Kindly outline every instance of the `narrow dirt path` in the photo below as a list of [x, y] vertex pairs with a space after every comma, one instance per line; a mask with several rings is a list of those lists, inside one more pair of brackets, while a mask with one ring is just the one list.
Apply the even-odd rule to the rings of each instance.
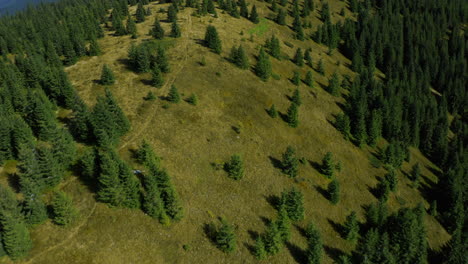
[[[183, 58], [176, 66], [176, 70], [170, 73], [166, 82], [161, 89], [165, 91], [173, 84], [177, 77], [185, 66], [188, 58], [189, 52], [189, 45], [191, 40], [192, 34], [192, 22], [191, 15], [187, 13], [186, 18], [187, 18], [186, 37], [183, 38], [184, 44], [184, 48], [181, 50], [184, 50]], [[130, 144], [141, 138], [140, 137], [151, 123], [156, 113], [157, 104], [152, 104], [150, 110], [150, 115], [144, 120], [146, 121], [142, 123], [136, 128], [133, 123], [132, 125], [134, 128], [135, 133], [132, 133], [130, 137], [123, 140], [125, 142], [119, 148], [120, 151]]]

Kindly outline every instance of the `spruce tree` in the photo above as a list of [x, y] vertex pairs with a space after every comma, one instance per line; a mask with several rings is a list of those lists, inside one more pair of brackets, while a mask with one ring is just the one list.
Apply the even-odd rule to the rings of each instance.
[[322, 260], [323, 252], [323, 244], [320, 233], [319, 232], [316, 228], [312, 228], [308, 231], [310, 232], [308, 239], [308, 248], [306, 249], [307, 261], [308, 264], [320, 264]]
[[395, 192], [396, 192], [398, 183], [397, 173], [394, 169], [390, 169], [388, 173], [385, 175], [385, 179], [388, 183], [390, 191]]
[[34, 226], [42, 223], [48, 218], [47, 213], [47, 209], [45, 204], [40, 197], [40, 194], [36, 193], [34, 194], [28, 194], [25, 198], [24, 204], [23, 207], [23, 214], [25, 217], [25, 222], [30, 226]]
[[266, 250], [265, 244], [263, 236], [258, 236], [255, 241], [254, 250], [254, 254], [257, 259], [262, 260], [267, 258], [268, 253]]
[[230, 55], [230, 60], [238, 67], [242, 69], [248, 69], [249, 67], [249, 63], [248, 58], [246, 54], [242, 45], [238, 45], [240, 46], [237, 48], [234, 46], [232, 47]]
[[259, 19], [259, 18], [256, 7], [257, 6], [253, 5], [250, 13], [249, 20], [254, 23], [257, 24], [258, 24], [260, 20]]
[[327, 91], [331, 94], [335, 96], [338, 96], [340, 92], [340, 86], [341, 86], [338, 74], [335, 72], [329, 80], [329, 84], [327, 87]]
[[236, 154], [232, 156], [231, 157], [230, 161], [226, 163], [224, 167], [228, 174], [230, 178], [235, 179], [233, 180], [238, 180], [242, 179], [243, 175], [244, 175], [243, 162], [240, 156]]
[[283, 245], [283, 241], [281, 233], [278, 229], [277, 223], [273, 222], [272, 221], [269, 225], [267, 230], [262, 239], [265, 249], [266, 253], [271, 256], [276, 254], [279, 252]]
[[75, 208], [74, 208], [72, 199], [64, 192], [59, 191], [54, 194], [52, 203], [53, 215], [53, 221], [58, 225], [66, 226], [72, 223], [76, 220], [78, 214]]
[[127, 33], [131, 35], [132, 39], [136, 39], [138, 36], [137, 31], [136, 24], [132, 17], [130, 15], [127, 20], [126, 29]]
[[99, 45], [96, 39], [92, 39], [90, 42], [89, 50], [88, 51], [88, 55], [91, 56], [99, 56], [101, 54], [101, 50]]
[[294, 92], [292, 98], [291, 96], [291, 101], [295, 103], [296, 105], [300, 106], [302, 103], [301, 97], [299, 89], [296, 89]]
[[146, 18], [146, 13], [144, 8], [142, 4], [140, 2], [137, 7], [136, 14], [136, 22], [139, 23], [144, 22]]
[[194, 106], [196, 106], [198, 103], [198, 99], [197, 95], [193, 93], [194, 94], [189, 95], [191, 96], [187, 98], [186, 101], [190, 104]]
[[293, 187], [293, 188], [288, 191], [283, 191], [281, 195], [280, 202], [280, 206], [283, 206], [284, 208], [287, 212], [290, 219], [295, 222], [298, 221], [303, 220], [304, 216], [303, 194], [300, 191]]
[[[293, 73], [293, 77], [292, 77], [291, 81], [295, 86], [299, 86], [301, 82], [301, 80], [300, 73], [298, 71], [294, 71]], [[296, 90], [298, 90], [297, 88]]]
[[151, 82], [152, 86], [156, 87], [158, 88], [163, 86], [164, 82], [163, 76], [159, 67], [155, 67], [152, 71], [152, 78]]
[[283, 242], [285, 242], [289, 241], [291, 233], [291, 222], [289, 218], [288, 213], [283, 205], [282, 205], [278, 211], [278, 217], [275, 222], [278, 228], [278, 230], [281, 235]]
[[304, 54], [304, 60], [305, 60], [307, 65], [311, 67], [314, 67], [312, 66], [313, 64], [312, 58], [310, 53], [310, 49], [307, 49]]
[[222, 46], [221, 41], [219, 38], [217, 31], [215, 27], [211, 25], [208, 25], [206, 29], [204, 41], [206, 46], [212, 50], [214, 52], [218, 54], [220, 54], [222, 50]]
[[265, 52], [263, 47], [261, 47], [258, 57], [257, 63], [255, 67], [255, 71], [258, 77], [259, 76], [263, 81], [267, 81], [271, 75], [272, 70], [271, 65], [269, 58], [269, 57]]
[[332, 178], [334, 174], [335, 165], [334, 164], [331, 152], [327, 152], [322, 161], [321, 172], [323, 174], [328, 178]]
[[150, 31], [150, 34], [153, 38], [158, 39], [163, 39], [164, 37], [164, 30], [161, 25], [158, 19], [156, 19], [153, 25], [153, 27]]
[[278, 113], [276, 109], [274, 104], [267, 110], [269, 111], [267, 111], [270, 116], [270, 117], [275, 118], [278, 116]]
[[341, 113], [337, 115], [335, 125], [338, 131], [340, 131], [343, 135], [346, 140], [349, 140], [351, 136], [350, 128], [351, 130], [350, 120], [347, 114], [343, 113]]
[[157, 180], [153, 171], [157, 168], [152, 166], [155, 166], [149, 163], [149, 167], [150, 173], [143, 174], [143, 189], [144, 187], [143, 196], [143, 210], [151, 217], [159, 220], [162, 224], [166, 225], [169, 224], [169, 218], [166, 213], [160, 191], [158, 187]]
[[304, 81], [306, 85], [312, 88], [314, 87], [314, 81], [313, 76], [311, 71], [307, 71], [306, 76]]
[[348, 215], [345, 222], [343, 227], [344, 235], [344, 236], [346, 240], [356, 242], [359, 236], [359, 223], [357, 217], [356, 211], [352, 211], [350, 215]]
[[327, 190], [330, 201], [332, 204], [336, 204], [339, 202], [340, 196], [339, 183], [335, 177], [329, 184]]
[[101, 75], [100, 82], [102, 85], [111, 85], [115, 83], [115, 77], [112, 71], [108, 65], [106, 64], [105, 64], [102, 69]]
[[175, 7], [173, 6], [175, 5], [170, 5], [167, 12], [167, 20], [172, 23], [176, 21], [177, 19], [177, 11]]
[[285, 10], [282, 8], [280, 8], [277, 15], [275, 19], [275, 22], [280, 25], [286, 25], [286, 18], [287, 14]]
[[281, 59], [281, 51], [279, 39], [274, 35], [270, 38], [272, 39], [267, 40], [267, 42], [265, 45], [270, 55], [275, 58], [279, 60]]
[[318, 63], [317, 69], [317, 73], [318, 72], [322, 75], [326, 74], [325, 73], [325, 70], [322, 58], [321, 58]]
[[217, 229], [216, 234], [214, 239], [219, 249], [226, 253], [230, 253], [234, 251], [236, 248], [236, 239], [234, 231], [234, 229], [225, 219], [221, 219], [221, 226]]
[[293, 61], [297, 66], [302, 67], [304, 64], [304, 60], [302, 52], [302, 49], [300, 48], [299, 47], [296, 51], [295, 55], [293, 59]]
[[299, 162], [296, 156], [295, 155], [295, 150], [292, 146], [288, 146], [285, 152], [282, 156], [281, 169], [284, 174], [288, 175], [288, 177], [293, 178], [297, 177], [298, 172], [298, 168]]
[[179, 38], [181, 36], [181, 32], [180, 28], [177, 23], [178, 22], [174, 21], [171, 26], [171, 31], [170, 36], [174, 38]]
[[298, 114], [298, 107], [296, 103], [292, 102], [291, 103], [291, 104], [287, 111], [286, 120], [289, 126], [293, 128], [295, 128], [299, 125]]
[[156, 56], [155, 64], [158, 66], [162, 73], [168, 73], [170, 70], [170, 68], [167, 56], [164, 48], [160, 46], [159, 45], [157, 52], [157, 58]]
[[174, 85], [171, 85], [171, 87], [168, 95], [167, 98], [168, 101], [174, 103], [179, 103], [180, 101], [180, 96], [177, 89]]
[[246, 1], [244, 0], [240, 0], [239, 2], [240, 12], [240, 16], [241, 16], [245, 18], [249, 18], [249, 13], [247, 8]]
[[12, 260], [16, 260], [26, 256], [32, 247], [32, 243], [29, 232], [24, 222], [19, 215], [13, 215], [8, 212], [0, 212], [0, 222], [2, 229], [2, 237], [3, 247], [8, 255]]

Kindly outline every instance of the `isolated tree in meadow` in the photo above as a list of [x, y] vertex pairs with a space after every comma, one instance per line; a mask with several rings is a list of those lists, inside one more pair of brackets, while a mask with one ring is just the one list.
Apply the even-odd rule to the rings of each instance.
[[171, 31], [170, 36], [174, 38], [179, 38], [181, 35], [181, 30], [176, 21], [174, 21], [171, 26]]
[[190, 95], [186, 100], [188, 103], [194, 106], [196, 106], [198, 103], [198, 98], [196, 94], [194, 93]]
[[302, 103], [300, 92], [299, 88], [298, 90], [297, 88], [294, 92], [292, 98], [291, 96], [291, 101], [295, 103], [296, 105], [300, 106]]
[[278, 211], [278, 216], [276, 220], [275, 221], [277, 227], [283, 241], [284, 242], [285, 242], [289, 241], [291, 233], [291, 221], [289, 218], [288, 213], [285, 208], [284, 206], [281, 206]]
[[313, 76], [311, 71], [307, 71], [306, 76], [304, 80], [305, 84], [310, 87], [313, 88], [314, 86], [314, 81]]
[[136, 14], [136, 22], [139, 23], [144, 22], [146, 18], [146, 13], [144, 8], [142, 4], [140, 2], [137, 7]]
[[174, 103], [179, 103], [180, 101], [180, 96], [178, 91], [175, 85], [171, 85], [171, 87], [168, 95], [167, 98], [168, 101]]
[[298, 71], [294, 71], [293, 74], [293, 78], [292, 76], [291, 81], [295, 86], [299, 86], [301, 82], [301, 80], [300, 73]]
[[282, 8], [281, 7], [278, 11], [277, 15], [275, 19], [275, 22], [280, 25], [286, 25], [286, 17], [287, 15], [286, 11]]
[[115, 83], [115, 77], [112, 71], [108, 65], [106, 64], [105, 64], [102, 69], [101, 77], [100, 79], [100, 83], [103, 85], [111, 85]]
[[248, 58], [242, 45], [239, 45], [237, 49], [236, 46], [234, 46], [232, 47], [230, 55], [230, 60], [238, 67], [242, 69], [248, 69], [249, 67], [249, 63]]
[[152, 78], [151, 82], [152, 86], [157, 87], [159, 87], [158, 88], [163, 86], [164, 82], [163, 76], [159, 67], [155, 67], [152, 71]]
[[323, 59], [321, 58], [318, 63], [317, 69], [317, 73], [318, 72], [322, 75], [326, 74], [325, 73], [325, 70], [323, 62]]
[[162, 73], [167, 73], [170, 71], [170, 67], [168, 57], [167, 57], [165, 49], [163, 47], [159, 46], [157, 50], [157, 55], [155, 59], [155, 64], [158, 66]]
[[291, 102], [291, 104], [287, 111], [286, 120], [289, 126], [295, 128], [299, 125], [298, 108], [297, 104], [293, 102]]
[[341, 132], [346, 140], [349, 140], [351, 136], [351, 131], [350, 133], [351, 127], [351, 125], [350, 120], [347, 114], [343, 113], [341, 113], [337, 115], [335, 123], [337, 130]]
[[321, 172], [323, 174], [328, 178], [332, 178], [334, 173], [335, 166], [333, 160], [332, 154], [331, 152], [327, 152], [322, 161]]
[[297, 48], [295, 55], [293, 59], [293, 61], [297, 66], [302, 67], [304, 64], [304, 59], [303, 55], [302, 50], [301, 48]]
[[161, 25], [158, 19], [156, 19], [151, 30], [150, 29], [150, 34], [153, 38], [158, 39], [163, 39], [164, 37], [164, 30]]
[[344, 236], [346, 240], [356, 242], [359, 236], [359, 223], [357, 217], [356, 211], [352, 211], [350, 215], [348, 215], [345, 222], [343, 227], [344, 235]]
[[307, 262], [307, 264], [319, 264], [322, 262], [323, 250], [323, 244], [320, 233], [316, 228], [312, 226], [309, 230], [308, 242], [308, 246], [306, 250]]
[[270, 117], [275, 118], [278, 116], [278, 113], [274, 104], [268, 109], [268, 115], [269, 113]]
[[287, 212], [290, 219], [295, 222], [299, 221], [304, 219], [304, 208], [303, 195], [299, 190], [294, 187], [293, 188], [287, 191], [283, 191], [280, 198], [280, 206], [283, 206], [284, 208]]
[[295, 178], [297, 176], [298, 172], [298, 168], [299, 162], [296, 156], [295, 155], [295, 150], [292, 146], [288, 146], [282, 156], [281, 169], [283, 173], [287, 175], [291, 178]]
[[340, 92], [340, 88], [341, 86], [339, 77], [336, 71], [329, 80], [329, 84], [327, 87], [327, 91], [331, 94], [335, 96], [338, 96]]
[[236, 237], [235, 235], [233, 226], [228, 223], [225, 219], [221, 219], [221, 226], [216, 230], [216, 234], [214, 240], [219, 249], [226, 253], [230, 253], [234, 251], [236, 248]]
[[167, 20], [172, 23], [176, 21], [177, 19], [177, 11], [175, 7], [173, 6], [175, 5], [171, 5], [168, 7], [167, 14]]
[[242, 158], [238, 155], [236, 154], [232, 156], [231, 157], [230, 161], [226, 163], [224, 167], [228, 174], [230, 178], [234, 179], [235, 180], [241, 180], [244, 174], [243, 163]]
[[219, 38], [217, 31], [215, 27], [211, 25], [208, 25], [206, 29], [204, 41], [206, 46], [211, 49], [214, 53], [220, 54], [222, 50], [222, 44], [220, 39]]
[[312, 58], [310, 53], [310, 49], [306, 49], [305, 53], [304, 54], [304, 60], [305, 60], [307, 65], [311, 67], [312, 67], [313, 63]]
[[278, 229], [277, 223], [273, 222], [271, 222], [262, 238], [265, 248], [266, 253], [271, 256], [277, 254], [283, 246], [283, 240], [281, 232]]
[[64, 192], [59, 191], [54, 194], [52, 203], [53, 215], [53, 221], [58, 225], [65, 226], [71, 224], [75, 220], [78, 215], [78, 213], [74, 207], [72, 199]]
[[136, 24], [132, 17], [130, 16], [128, 16], [126, 27], [127, 34], [130, 34], [134, 40], [135, 39], [138, 37]]
[[339, 202], [340, 196], [340, 190], [339, 183], [335, 177], [329, 184], [327, 190], [330, 201], [332, 204], [336, 204]]
[[263, 47], [261, 47], [258, 57], [257, 63], [255, 67], [255, 71], [258, 77], [259, 76], [263, 81], [267, 81], [271, 75], [272, 70], [270, 60]]
[[266, 41], [265, 46], [265, 47], [268, 51], [269, 54], [273, 57], [279, 60], [280, 58], [281, 60], [281, 51], [279, 39], [274, 35], [272, 35], [272, 37]]
[[257, 6], [253, 5], [250, 13], [249, 20], [254, 23], [256, 24], [260, 22], [256, 7]]

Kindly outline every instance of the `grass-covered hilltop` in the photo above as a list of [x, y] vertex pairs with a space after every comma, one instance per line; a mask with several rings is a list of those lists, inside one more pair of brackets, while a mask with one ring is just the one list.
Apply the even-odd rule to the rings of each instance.
[[61, 0], [0, 18], [0, 263], [157, 263], [218, 263], [459, 264], [466, 263], [468, 144], [467, 42], [468, 4], [465, 0], [174, 0], [170, 2], [141, 0]]

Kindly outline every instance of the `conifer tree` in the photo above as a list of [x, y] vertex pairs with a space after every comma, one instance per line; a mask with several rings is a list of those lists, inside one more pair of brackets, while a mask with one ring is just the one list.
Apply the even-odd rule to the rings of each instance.
[[302, 49], [300, 48], [299, 47], [296, 51], [295, 55], [293, 59], [293, 61], [297, 66], [302, 67], [304, 64], [304, 60], [302, 52]]
[[230, 60], [237, 66], [242, 69], [248, 69], [249, 67], [249, 63], [248, 58], [246, 54], [242, 45], [238, 45], [240, 46], [237, 48], [234, 46], [232, 47], [230, 55]]
[[266, 253], [271, 256], [277, 254], [283, 246], [283, 242], [281, 234], [278, 229], [277, 225], [275, 222], [271, 222], [268, 227], [268, 228], [266, 232], [262, 238], [264, 245]]
[[162, 224], [166, 225], [169, 224], [169, 218], [166, 213], [160, 191], [158, 187], [157, 179], [156, 179], [154, 170], [157, 168], [152, 164], [145, 163], [149, 165], [148, 169], [152, 172], [143, 174], [143, 186], [144, 190], [143, 195], [143, 210], [151, 217], [159, 220]]
[[156, 56], [155, 64], [158, 66], [162, 73], [168, 73], [170, 70], [170, 68], [167, 56], [164, 48], [160, 46], [159, 45], [157, 52], [157, 58]]
[[[291, 81], [295, 86], [299, 86], [301, 82], [301, 80], [300, 73], [298, 71], [294, 71], [293, 73], [293, 77], [292, 77]], [[298, 90], [297, 88], [296, 90]]]
[[233, 180], [238, 180], [242, 179], [243, 175], [244, 175], [243, 162], [240, 156], [236, 154], [232, 156], [231, 157], [230, 161], [225, 164], [225, 169], [227, 172], [230, 178], [235, 179]]
[[114, 14], [114, 11], [112, 14], [112, 26], [115, 31], [115, 35], [118, 36], [122, 36], [127, 34], [127, 32], [122, 22], [122, 20], [119, 14]]
[[282, 8], [280, 8], [275, 19], [275, 22], [280, 25], [286, 25], [286, 15], [287, 17], [286, 11]]
[[291, 102], [291, 104], [287, 111], [286, 120], [289, 126], [293, 128], [295, 128], [299, 125], [298, 114], [298, 105], [293, 102]]
[[144, 140], [137, 150], [135, 154], [135, 157], [138, 162], [143, 165], [151, 169], [151, 170], [160, 168], [159, 167], [160, 159], [154, 152], [150, 144], [145, 140]]
[[30, 194], [26, 195], [23, 206], [23, 214], [25, 217], [25, 222], [30, 226], [34, 226], [43, 223], [47, 218], [47, 210], [46, 206], [40, 197], [41, 196], [37, 193], [35, 194]]
[[308, 264], [320, 264], [322, 259], [323, 251], [323, 244], [320, 233], [319, 232], [312, 224], [308, 229], [308, 248], [306, 249], [307, 261]]
[[280, 206], [283, 206], [286, 211], [287, 211], [289, 218], [293, 221], [298, 221], [303, 220], [304, 216], [303, 195], [300, 191], [293, 187], [293, 188], [288, 191], [283, 191], [281, 195], [280, 202]]
[[310, 49], [306, 49], [305, 53], [304, 54], [304, 60], [305, 60], [307, 65], [311, 67], [313, 67], [313, 63], [312, 58], [310, 53]]
[[150, 34], [153, 38], [158, 39], [163, 39], [164, 37], [164, 30], [161, 25], [158, 19], [156, 19], [153, 25], [153, 27], [150, 31]]
[[180, 101], [180, 96], [177, 89], [174, 85], [171, 85], [171, 87], [168, 95], [167, 98], [168, 101], [174, 103], [179, 103]]
[[145, 21], [146, 17], [146, 13], [144, 8], [142, 4], [143, 3], [139, 3], [137, 7], [136, 14], [136, 23], [141, 23]]
[[347, 114], [343, 113], [341, 113], [337, 115], [335, 124], [337, 129], [341, 132], [346, 140], [349, 140], [351, 136], [350, 127], [350, 120]]
[[170, 5], [167, 12], [167, 20], [172, 23], [176, 21], [177, 19], [177, 11], [175, 7], [173, 6], [175, 5]]
[[249, 13], [247, 8], [246, 1], [244, 0], [240, 0], [239, 2], [240, 12], [240, 16], [241, 16], [245, 18], [249, 18]]
[[162, 199], [163, 199], [165, 211], [170, 218], [176, 221], [180, 220], [183, 216], [183, 210], [179, 200], [178, 195], [170, 180], [168, 173], [164, 169], [160, 169], [162, 170], [156, 171], [156, 178], [158, 183], [158, 187], [160, 190]]
[[301, 97], [299, 89], [296, 89], [294, 92], [292, 98], [291, 96], [291, 101], [295, 103], [296, 105], [300, 106], [302, 103]]
[[215, 238], [214, 239], [219, 249], [226, 253], [230, 253], [234, 251], [236, 248], [236, 239], [234, 231], [234, 229], [225, 219], [221, 219], [221, 225], [216, 232]]
[[163, 76], [159, 67], [155, 67], [152, 72], [152, 78], [151, 82], [154, 87], [158, 87], [158, 88], [163, 86], [164, 82]]
[[127, 20], [126, 29], [127, 33], [131, 35], [132, 39], [136, 39], [138, 37], [136, 24], [132, 17], [130, 15]]
[[314, 87], [314, 81], [313, 76], [311, 71], [307, 71], [306, 76], [304, 81], [306, 85], [312, 88]]
[[421, 177], [421, 169], [419, 163], [417, 163], [413, 165], [412, 168], [410, 175], [411, 175], [411, 179], [416, 185], [420, 183], [419, 182]]
[[0, 212], [0, 221], [2, 228], [2, 237], [3, 247], [8, 255], [12, 260], [16, 260], [26, 256], [32, 247], [32, 243], [29, 232], [23, 220], [17, 215], [13, 215], [8, 212]]
[[327, 191], [329, 196], [329, 198], [332, 204], [337, 204], [339, 201], [340, 196], [339, 183], [335, 177], [329, 184], [328, 187]]
[[340, 86], [341, 86], [338, 74], [335, 72], [329, 80], [329, 84], [327, 87], [327, 91], [331, 94], [335, 96], [338, 96], [340, 92]]
[[198, 99], [197, 95], [193, 93], [194, 94], [190, 94], [192, 95], [186, 99], [187, 102], [192, 105], [195, 106], [198, 104]]
[[269, 117], [276, 118], [278, 115], [278, 113], [276, 109], [274, 103], [270, 108], [269, 110], [268, 108], [268, 114], [271, 116]]
[[304, 39], [304, 35], [302, 23], [300, 19], [299, 13], [295, 13], [297, 14], [294, 17], [293, 26], [293, 30], [295, 33], [295, 34], [294, 38], [303, 41]]
[[254, 23], [256, 24], [260, 22], [256, 7], [257, 6], [253, 5], [250, 13], [249, 20]]
[[271, 71], [272, 71], [270, 62], [269, 57], [265, 52], [263, 47], [261, 47], [258, 57], [257, 63], [255, 67], [255, 71], [258, 77], [259, 76], [263, 81], [267, 81], [271, 75]]
[[334, 168], [335, 168], [331, 152], [327, 152], [322, 161], [321, 172], [328, 178], [332, 178], [334, 174]]
[[287, 175], [291, 178], [295, 178], [297, 176], [298, 172], [298, 168], [299, 162], [296, 156], [295, 155], [295, 150], [292, 146], [288, 146], [285, 152], [282, 156], [283, 159], [281, 163], [281, 169], [283, 173]]
[[318, 63], [317, 69], [317, 73], [318, 72], [322, 75], [326, 74], [325, 73], [325, 69], [324, 67], [322, 58], [321, 58]]
[[279, 39], [274, 35], [266, 42], [265, 46], [271, 56], [279, 60], [281, 59], [281, 55], [280, 44]]
[[389, 190], [393, 192], [396, 192], [398, 183], [398, 180], [396, 171], [394, 169], [390, 169], [388, 173], [385, 176], [385, 180], [388, 184]]
[[257, 259], [262, 260], [266, 258], [268, 254], [268, 253], [266, 250], [266, 248], [263, 236], [258, 236], [255, 241], [254, 250], [254, 254]]
[[107, 64], [104, 64], [101, 75], [100, 82], [103, 85], [111, 85], [115, 83], [115, 77], [112, 71]]
[[38, 91], [30, 94], [28, 109], [27, 108], [28, 114], [26, 119], [34, 133], [40, 140], [46, 141], [51, 139], [57, 127], [55, 116], [52, 105], [46, 96], [42, 91]]
[[58, 225], [67, 226], [77, 219], [78, 214], [75, 208], [74, 208], [72, 199], [64, 192], [59, 191], [54, 194], [52, 203], [53, 213], [53, 221]]
[[221, 41], [219, 38], [216, 28], [213, 26], [209, 25], [206, 29], [205, 37], [204, 42], [205, 40], [205, 45], [209, 48], [214, 52], [218, 54], [220, 54], [222, 50], [222, 46]]
[[174, 38], [177, 38], [181, 36], [181, 32], [180, 28], [175, 20], [173, 23], [172, 23], [170, 36]]
[[283, 242], [285, 242], [289, 241], [290, 237], [291, 222], [289, 218], [288, 213], [285, 208], [284, 206], [281, 206], [278, 211], [278, 217], [275, 222], [278, 228], [278, 230], [281, 235]]
[[91, 56], [97, 56], [101, 54], [101, 50], [99, 45], [96, 39], [92, 39], [90, 42], [89, 50], [88, 51], [88, 55]]
[[359, 236], [359, 223], [357, 217], [356, 211], [352, 211], [350, 215], [348, 215], [344, 224], [343, 230], [344, 232], [345, 239], [349, 241], [357, 241], [357, 240]]

